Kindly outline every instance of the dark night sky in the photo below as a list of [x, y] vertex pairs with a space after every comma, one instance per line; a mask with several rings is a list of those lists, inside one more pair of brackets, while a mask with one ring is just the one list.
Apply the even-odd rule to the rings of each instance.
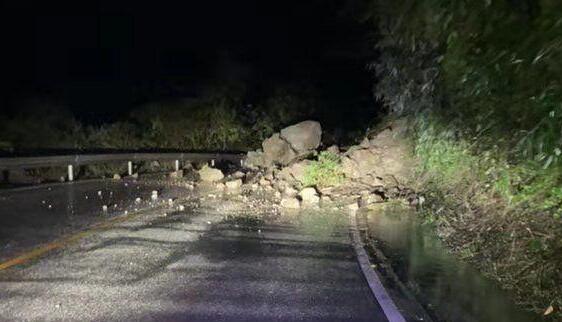
[[335, 0], [269, 1], [184, 1], [178, 2], [154, 1], [38, 1], [15, 0], [3, 2], [1, 11], [2, 55], [3, 104], [15, 110], [20, 97], [45, 96], [60, 99], [79, 115], [123, 114], [141, 101], [177, 95], [194, 95], [197, 88], [208, 82], [241, 79], [250, 84], [281, 81], [312, 80], [331, 92], [331, 87], [352, 86], [368, 95], [370, 80], [364, 68], [367, 61], [364, 29], [342, 13], [343, 2]]

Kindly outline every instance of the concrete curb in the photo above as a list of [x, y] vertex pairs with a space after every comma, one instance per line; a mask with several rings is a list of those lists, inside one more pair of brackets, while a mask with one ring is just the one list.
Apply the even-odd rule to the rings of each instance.
[[356, 255], [358, 263], [365, 278], [370, 288], [372, 293], [382, 309], [389, 322], [406, 322], [405, 319], [386, 290], [377, 274], [371, 266], [368, 255], [365, 250], [358, 231], [357, 222], [356, 211], [349, 211], [350, 231], [350, 236]]

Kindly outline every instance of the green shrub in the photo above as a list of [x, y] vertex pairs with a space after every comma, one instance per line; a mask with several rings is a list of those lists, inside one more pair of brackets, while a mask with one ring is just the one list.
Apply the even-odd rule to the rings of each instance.
[[[420, 162], [418, 172], [419, 188], [429, 200], [422, 212], [426, 221], [436, 226], [447, 243], [455, 249], [463, 259], [471, 260], [488, 275], [502, 281], [502, 286], [512, 291], [520, 302], [537, 312], [541, 312], [543, 302], [550, 301], [556, 305], [562, 305], [562, 296], [558, 286], [561, 281], [559, 270], [562, 260], [558, 252], [562, 251], [561, 221], [562, 209], [562, 168], [558, 165], [545, 166], [537, 160], [515, 163], [507, 161], [509, 152], [498, 148], [490, 149], [477, 138], [470, 142], [457, 133], [455, 126], [436, 115], [429, 117], [417, 117], [415, 139], [415, 152]], [[534, 267], [535, 273], [521, 276], [520, 272], [530, 266]]]
[[469, 149], [467, 142], [456, 140], [453, 128], [443, 126], [430, 117], [420, 117], [415, 120], [416, 127], [415, 152], [420, 162], [419, 172], [431, 177], [435, 181], [434, 183], [451, 187], [459, 184], [465, 180], [476, 180], [475, 176], [478, 176], [477, 171], [478, 158], [474, 157]]
[[471, 195], [468, 199], [475, 201], [474, 191], [465, 189], [468, 185], [477, 186], [479, 190], [478, 194], [487, 195], [492, 195], [520, 212], [547, 213], [558, 219], [562, 213], [562, 196], [560, 187], [562, 183], [562, 167], [558, 165], [544, 166], [542, 162], [535, 160], [516, 163], [508, 161], [509, 152], [498, 147], [494, 149], [482, 144], [478, 138], [469, 141], [459, 136], [454, 124], [445, 124], [440, 116], [417, 115], [415, 123], [415, 153], [419, 161], [418, 173], [426, 188], [436, 189], [455, 190], [461, 194], [466, 193]]
[[245, 141], [248, 131], [247, 127], [238, 116], [236, 108], [240, 103], [240, 99], [227, 96], [217, 92], [195, 99], [186, 99], [148, 104], [131, 113], [141, 131], [142, 142], [145, 146], [156, 149], [161, 148], [188, 150], [230, 150], [238, 148], [245, 149]]
[[326, 151], [324, 151], [319, 154], [318, 159], [314, 161], [306, 168], [303, 182], [303, 186], [307, 187], [308, 186], [325, 187], [338, 185], [343, 181], [344, 177], [341, 166], [341, 160], [338, 154]]
[[87, 133], [86, 146], [89, 147], [107, 149], [119, 149], [123, 150], [139, 148], [143, 147], [143, 143], [139, 131], [134, 124], [126, 122], [115, 122], [115, 123], [104, 125], [97, 127], [89, 127], [86, 129]]

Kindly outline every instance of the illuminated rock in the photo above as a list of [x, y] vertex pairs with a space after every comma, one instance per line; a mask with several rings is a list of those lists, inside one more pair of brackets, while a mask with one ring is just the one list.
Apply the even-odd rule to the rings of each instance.
[[280, 137], [279, 133], [275, 133], [269, 138], [263, 141], [262, 145], [264, 153], [264, 163], [267, 167], [275, 164], [286, 165], [295, 159], [297, 155], [288, 142], [284, 140]]
[[282, 199], [280, 203], [281, 207], [288, 209], [299, 209], [300, 207], [300, 202], [297, 198], [293, 197], [286, 197]]
[[242, 180], [240, 179], [235, 180], [229, 181], [225, 183], [227, 189], [230, 190], [235, 190], [240, 189], [242, 185]]
[[280, 133], [280, 137], [290, 144], [291, 147], [299, 154], [310, 152], [318, 148], [321, 141], [322, 130], [319, 122], [308, 120], [310, 121], [304, 121], [294, 125], [282, 129]]
[[208, 182], [214, 182], [222, 180], [224, 177], [224, 175], [221, 170], [213, 168], [211, 168], [206, 165], [203, 168], [198, 171], [201, 181]]
[[302, 202], [303, 205], [310, 206], [317, 206], [320, 200], [320, 198], [316, 189], [312, 187], [309, 187], [302, 189], [299, 194], [301, 198]]

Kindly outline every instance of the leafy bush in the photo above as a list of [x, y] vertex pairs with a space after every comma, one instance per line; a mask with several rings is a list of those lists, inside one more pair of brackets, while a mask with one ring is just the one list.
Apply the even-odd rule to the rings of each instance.
[[187, 150], [221, 150], [232, 149], [236, 146], [243, 146], [246, 130], [245, 126], [237, 116], [235, 104], [228, 98], [204, 97], [199, 99], [181, 100], [147, 105], [138, 110], [132, 112], [133, 116], [141, 129], [141, 134], [144, 145], [153, 148], [167, 148]]
[[337, 185], [343, 181], [344, 177], [341, 166], [341, 160], [338, 154], [326, 151], [319, 153], [318, 160], [313, 161], [306, 169], [303, 184], [304, 187], [310, 186], [325, 187]]
[[103, 125], [98, 127], [91, 126], [86, 129], [87, 137], [85, 146], [106, 149], [119, 149], [123, 150], [143, 147], [143, 143], [141, 141], [141, 137], [138, 129], [134, 124], [126, 122], [115, 122], [115, 123]]

